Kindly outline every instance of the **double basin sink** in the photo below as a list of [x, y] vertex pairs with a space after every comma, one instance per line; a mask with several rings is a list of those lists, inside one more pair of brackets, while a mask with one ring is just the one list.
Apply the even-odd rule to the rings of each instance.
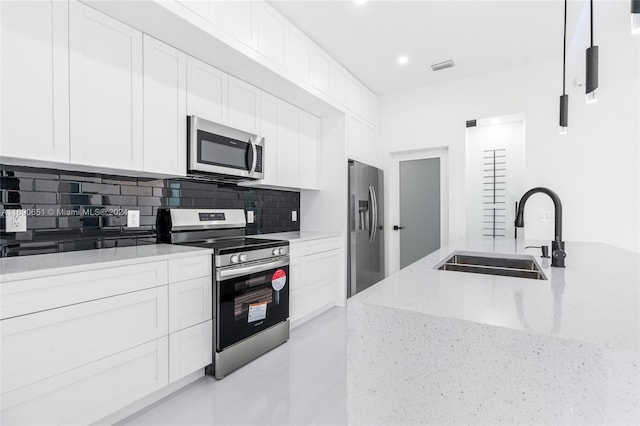
[[479, 253], [475, 254], [469, 253], [454, 252], [448, 256], [446, 260], [438, 264], [435, 268], [441, 270], [484, 274], [542, 280], [547, 279], [536, 261], [532, 256], [504, 257], [492, 257]]

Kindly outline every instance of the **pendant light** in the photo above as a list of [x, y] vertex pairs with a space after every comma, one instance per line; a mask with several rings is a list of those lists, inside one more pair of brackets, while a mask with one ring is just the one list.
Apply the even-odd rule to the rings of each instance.
[[631, 34], [640, 34], [640, 0], [631, 0]]
[[560, 115], [559, 120], [560, 130], [560, 134], [566, 134], [568, 129], [568, 96], [566, 93], [566, 42], [567, 20], [567, 0], [564, 0], [564, 19], [563, 42], [563, 83], [562, 81], [563, 89], [563, 93], [560, 98]]
[[590, 46], [586, 51], [586, 103], [593, 103], [597, 101], [598, 75], [598, 46], [594, 46], [593, 41], [593, 0], [590, 0]]

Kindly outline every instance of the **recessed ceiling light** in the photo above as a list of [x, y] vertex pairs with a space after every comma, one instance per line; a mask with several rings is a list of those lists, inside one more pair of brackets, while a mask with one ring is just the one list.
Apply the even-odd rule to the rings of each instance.
[[355, 4], [359, 5], [363, 4], [368, 0], [354, 0]]
[[403, 65], [408, 63], [409, 59], [407, 56], [399, 56], [397, 60], [398, 64]]

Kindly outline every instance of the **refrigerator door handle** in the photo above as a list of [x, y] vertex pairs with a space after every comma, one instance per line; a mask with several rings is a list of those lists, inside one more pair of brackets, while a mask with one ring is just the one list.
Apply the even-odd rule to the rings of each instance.
[[378, 215], [378, 209], [377, 200], [374, 187], [369, 185], [369, 193], [370, 201], [372, 209], [372, 219], [370, 225], [369, 242], [372, 243], [375, 239], [377, 231]]

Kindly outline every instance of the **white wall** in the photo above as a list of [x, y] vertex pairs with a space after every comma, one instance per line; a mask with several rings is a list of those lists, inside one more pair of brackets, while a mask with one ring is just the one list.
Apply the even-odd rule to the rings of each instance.
[[[640, 37], [631, 36], [628, 23], [623, 27], [597, 33], [596, 42], [600, 47], [600, 78], [599, 101], [588, 106], [584, 101], [584, 88], [573, 85], [575, 75], [584, 80], [584, 50], [587, 44], [571, 43], [567, 56], [567, 92], [569, 96], [569, 134], [558, 135], [559, 96], [562, 92], [561, 59], [544, 62], [386, 96], [380, 99], [380, 134], [385, 156], [385, 169], [390, 170], [390, 152], [448, 146], [450, 158], [450, 241], [465, 236], [465, 120], [523, 113], [526, 119], [526, 164], [524, 178], [524, 187], [546, 186], [558, 192], [564, 207], [564, 241], [599, 241], [640, 252], [640, 148]], [[535, 195], [527, 204], [525, 219], [526, 238], [550, 239], [553, 235], [551, 222], [538, 222], [538, 210], [553, 210], [552, 202], [543, 195]]]

